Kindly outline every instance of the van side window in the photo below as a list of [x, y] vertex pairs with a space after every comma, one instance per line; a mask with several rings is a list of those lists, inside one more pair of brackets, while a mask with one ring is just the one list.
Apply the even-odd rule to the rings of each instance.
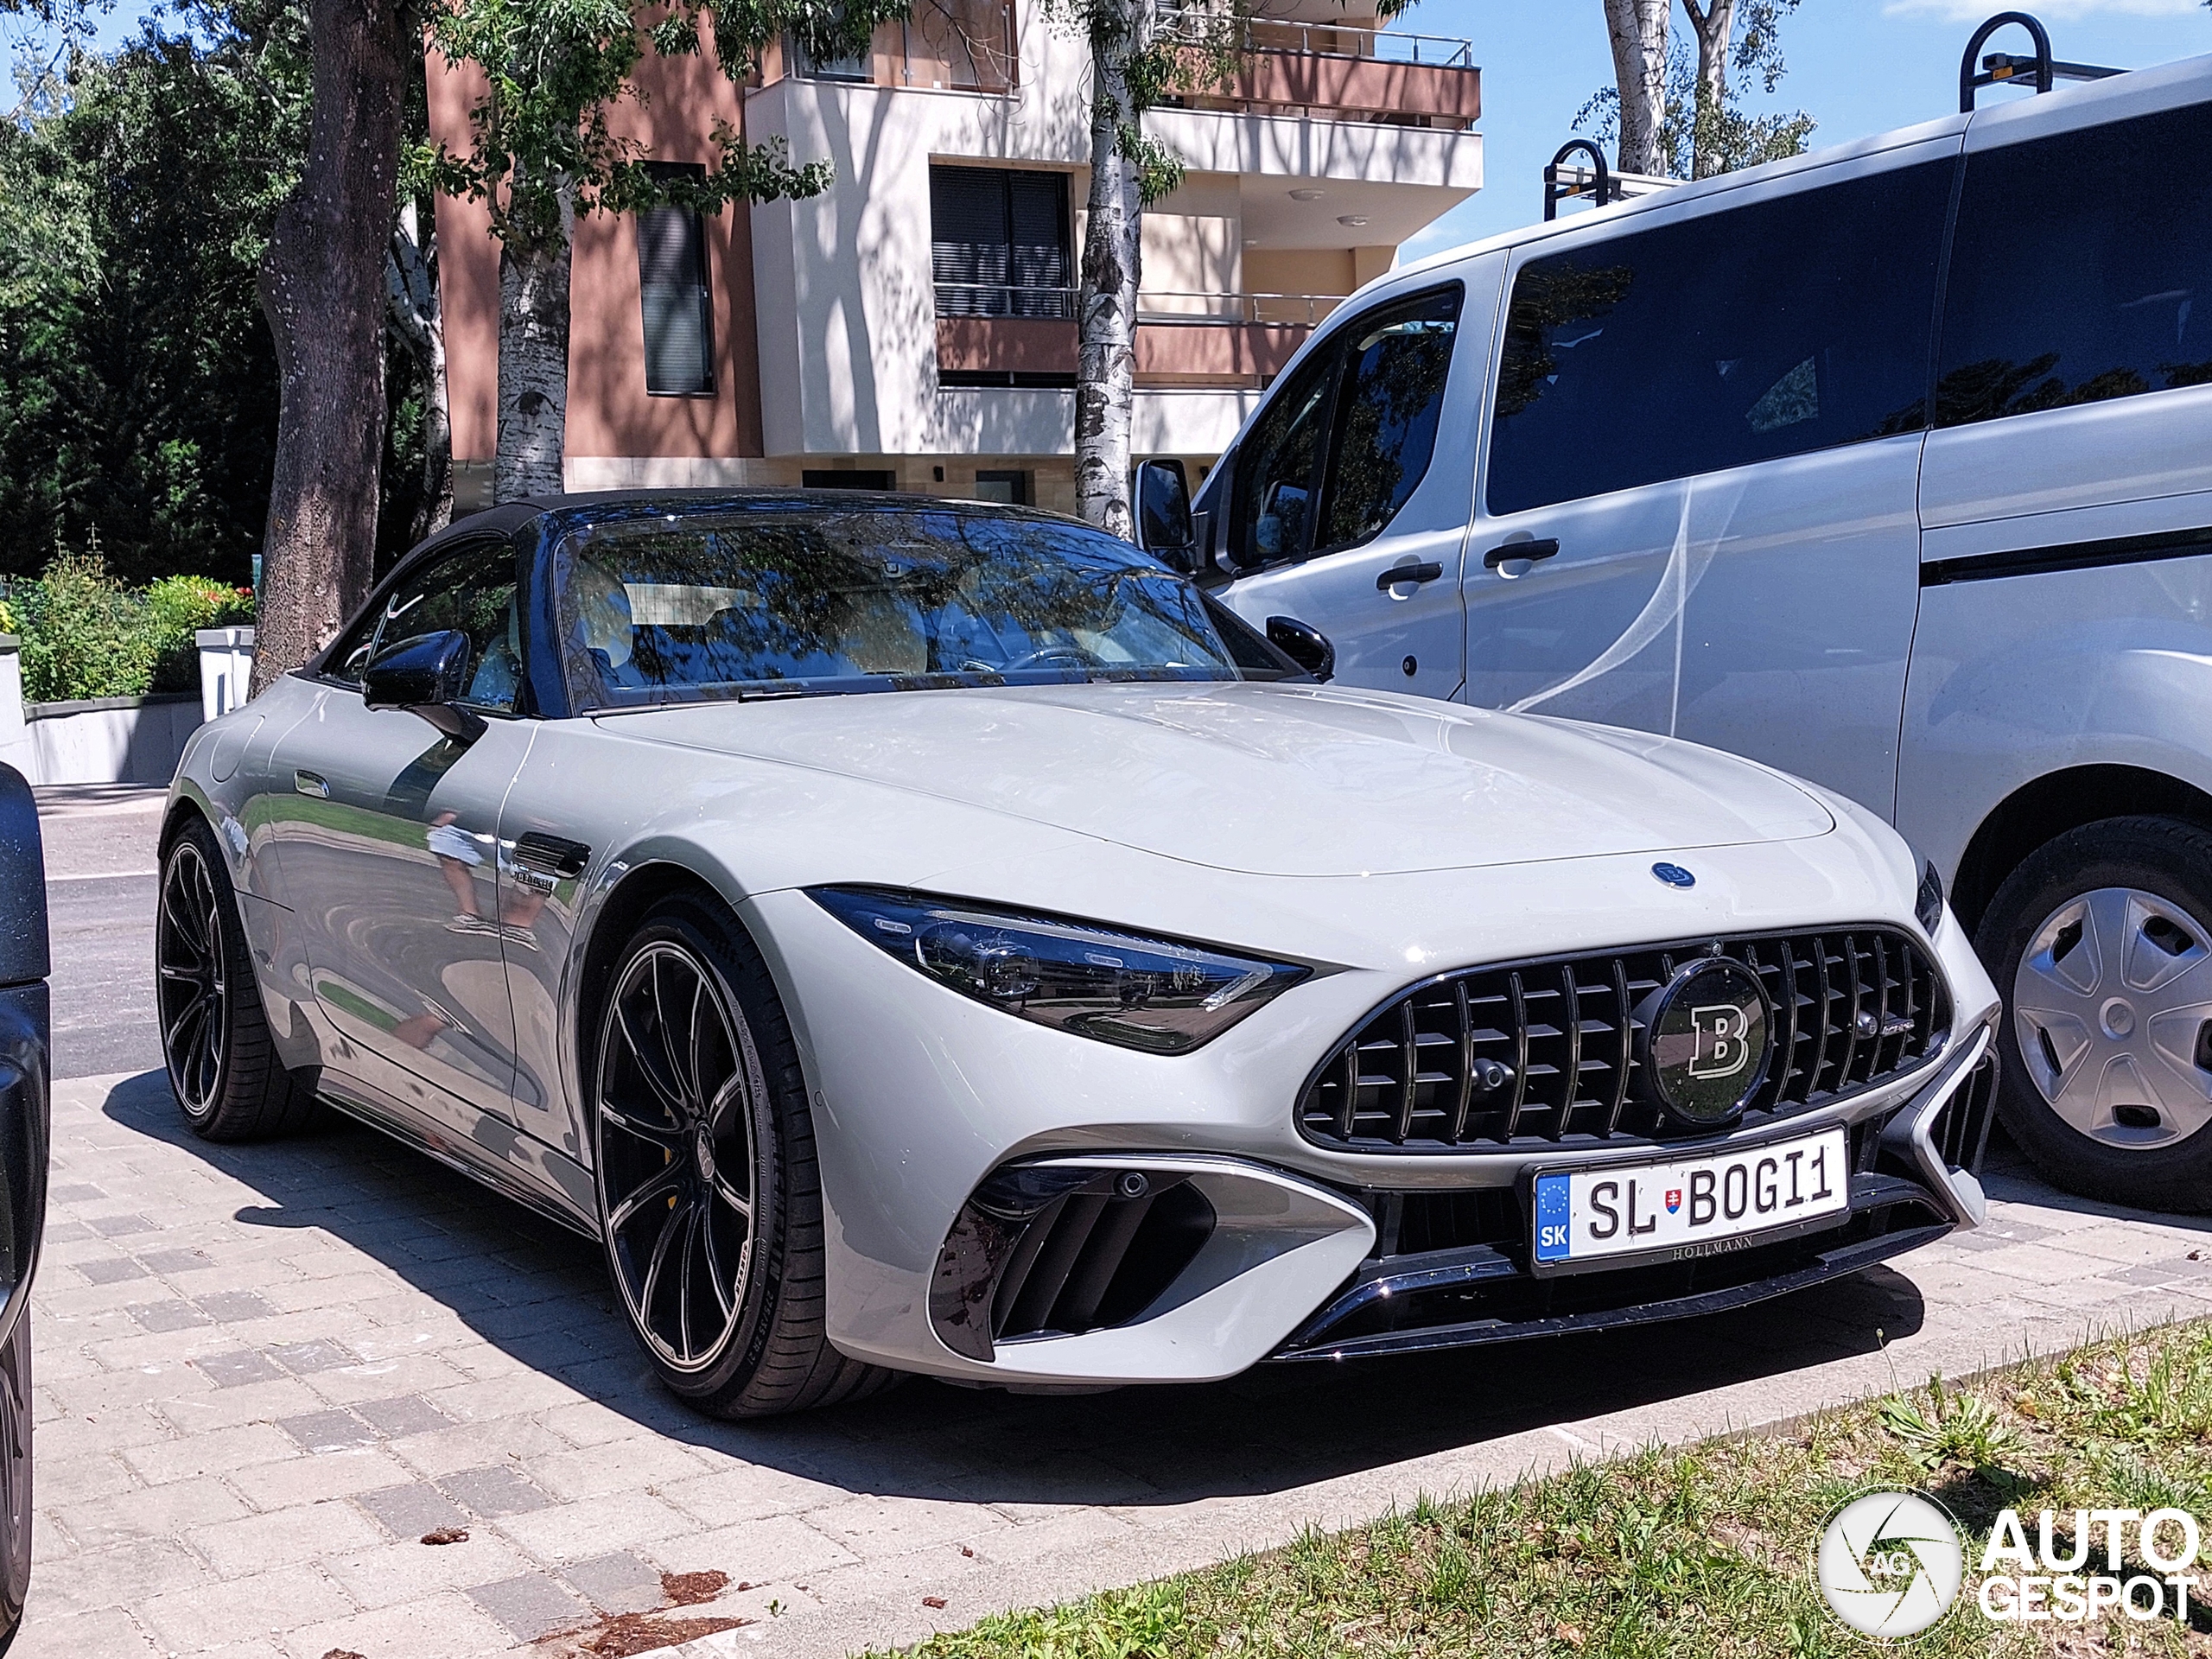
[[1432, 460], [1464, 289], [1456, 284], [1371, 309], [1338, 327], [1273, 395], [1242, 449], [1236, 486], [1235, 563], [1246, 569], [1339, 550], [1364, 543], [1381, 532], [1413, 495]]
[[1237, 564], [1249, 569], [1305, 556], [1311, 526], [1309, 508], [1316, 486], [1314, 475], [1326, 418], [1332, 353], [1324, 353], [1307, 363], [1274, 397], [1255, 426], [1237, 480], [1239, 536], [1233, 554]]
[[1494, 411], [1486, 498], [1492, 516], [1922, 429], [1939, 249], [1955, 164], [1947, 160], [1894, 169], [1599, 240], [1525, 264], [1515, 279]]
[[[2212, 105], [2200, 105], [2005, 146], [1968, 158], [1947, 285], [1936, 397], [1936, 424], [1948, 426], [2212, 382], [2212, 178], [2193, 162], [2212, 145]], [[2207, 289], [2205, 309], [2194, 306], [2199, 287]]]
[[1453, 346], [1462, 291], [1455, 288], [1362, 319], [1347, 330], [1347, 354], [1340, 384], [1323, 495], [1321, 543], [1325, 550], [1362, 543], [1382, 531], [1412, 494], [1431, 462]]

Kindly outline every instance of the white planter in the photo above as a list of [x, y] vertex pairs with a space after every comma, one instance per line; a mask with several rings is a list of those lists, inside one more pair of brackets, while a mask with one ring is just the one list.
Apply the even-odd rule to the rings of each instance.
[[24, 705], [25, 729], [22, 741], [12, 747], [0, 746], [0, 755], [35, 785], [118, 783], [163, 786], [170, 782], [187, 742], [201, 722], [199, 700], [187, 693], [140, 698], [98, 699]]
[[209, 721], [241, 706], [250, 698], [256, 632], [252, 626], [234, 626], [196, 631], [194, 636], [200, 656], [202, 717]]

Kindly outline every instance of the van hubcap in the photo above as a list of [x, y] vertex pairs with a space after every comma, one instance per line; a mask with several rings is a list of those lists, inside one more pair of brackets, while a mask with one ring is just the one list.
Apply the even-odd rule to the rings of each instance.
[[2022, 958], [2012, 987], [2012, 1015], [2020, 1060], [2039, 1091], [2063, 1122], [2103, 1143], [2132, 1149], [2152, 1148], [2183, 1140], [2212, 1121], [2212, 931], [2179, 906], [2149, 891], [2109, 887], [2082, 894], [2057, 907], [2037, 926]]

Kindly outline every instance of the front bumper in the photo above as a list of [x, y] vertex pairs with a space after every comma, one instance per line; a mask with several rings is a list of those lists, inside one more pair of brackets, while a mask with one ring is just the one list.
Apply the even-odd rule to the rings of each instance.
[[[1903, 1126], [1935, 1115], [1970, 1070], [1997, 1001], [1955, 922], [1933, 941], [1951, 992], [1952, 1035], [1935, 1058], [1911, 1072], [1791, 1117], [1789, 1133], [1848, 1128], [1866, 1166], [1842, 1227], [1794, 1244], [1790, 1260], [1766, 1260], [1754, 1290], [1718, 1262], [1662, 1284], [1611, 1269], [1537, 1298], [1526, 1287], [1527, 1236], [1516, 1195], [1541, 1164], [1649, 1160], [1657, 1149], [1639, 1142], [1581, 1151], [1540, 1147], [1390, 1156], [1319, 1147], [1299, 1134], [1293, 1107], [1313, 1064], [1391, 992], [1424, 974], [1384, 959], [1319, 975], [1190, 1057], [1147, 1056], [1035, 1027], [945, 989], [861, 940], [800, 893], [759, 894], [743, 912], [779, 981], [806, 1070], [821, 1161], [828, 1243], [828, 1334], [849, 1356], [897, 1369], [1011, 1387], [1217, 1380], [1271, 1357], [1541, 1334], [1560, 1319], [1617, 1322], [1700, 1311], [1715, 1294], [1745, 1300], [1863, 1266], [1975, 1219], [1972, 1182], [1929, 1171]], [[1090, 1231], [1157, 1264], [1174, 1232], [1117, 1205], [1109, 1188], [1118, 1173], [1143, 1174], [1154, 1192], [1184, 1185], [1211, 1214], [1203, 1250], [1171, 1261], [1154, 1284], [1086, 1249]], [[1448, 1237], [1443, 1248], [1484, 1253], [1439, 1261], [1393, 1218], [1395, 1208], [1489, 1210], [1488, 1230]], [[1060, 1206], [1025, 1270], [1037, 1274], [1020, 1319], [992, 1281], [1046, 1201]], [[1635, 888], [1582, 870], [1592, 944], [1616, 928]], [[1392, 1284], [1392, 1316], [1343, 1304], [1363, 1283], [1423, 1274], [1424, 1300]], [[1760, 909], [1731, 895], [1734, 929], [1805, 925], [1802, 912]], [[1745, 851], [1779, 887], [1802, 888], [1804, 868], [1764, 847]], [[1472, 916], [1500, 913], [1472, 890], [1428, 905]], [[1479, 959], [1471, 940], [1455, 938], [1423, 953], [1428, 962]], [[1839, 902], [1878, 921], [1894, 912], [1872, 892]], [[1726, 1135], [1665, 1146], [1667, 1154], [1726, 1149]], [[1042, 1172], [1049, 1192], [1009, 1194], [1006, 1182]], [[1070, 1309], [1112, 1319], [1066, 1329]]]
[[[1692, 1255], [1565, 1277], [1536, 1277], [1515, 1239], [1370, 1256], [1346, 1283], [1271, 1357], [1279, 1359], [1335, 1359], [1484, 1344], [1675, 1319], [1743, 1306], [1855, 1273], [1985, 1219], [1986, 1204], [1976, 1173], [1993, 1113], [1997, 1062], [1989, 1027], [1981, 1027], [1907, 1103], [1865, 1116], [1849, 1124], [1852, 1165], [1848, 1210], [1836, 1224], [1721, 1255]], [[1527, 1226], [1516, 1211], [1511, 1221], [1524, 1247]]]

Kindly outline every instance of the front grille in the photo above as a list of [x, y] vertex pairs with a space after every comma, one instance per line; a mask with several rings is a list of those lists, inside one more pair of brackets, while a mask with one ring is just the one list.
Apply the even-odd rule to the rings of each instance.
[[1751, 969], [1765, 985], [1775, 1017], [1768, 1069], [1742, 1120], [1752, 1125], [1789, 1116], [1884, 1080], [1922, 1061], [1939, 1047], [1950, 1018], [1942, 979], [1923, 949], [1898, 930], [1865, 927], [1832, 932], [1747, 937], [1471, 969], [1442, 976], [1402, 994], [1369, 1018], [1318, 1070], [1297, 1104], [1300, 1128], [1315, 1143], [1341, 1150], [1436, 1152], [1516, 1146], [1658, 1139], [1678, 1134], [1640, 1084], [1636, 1007], [1689, 959], [1722, 954]]

